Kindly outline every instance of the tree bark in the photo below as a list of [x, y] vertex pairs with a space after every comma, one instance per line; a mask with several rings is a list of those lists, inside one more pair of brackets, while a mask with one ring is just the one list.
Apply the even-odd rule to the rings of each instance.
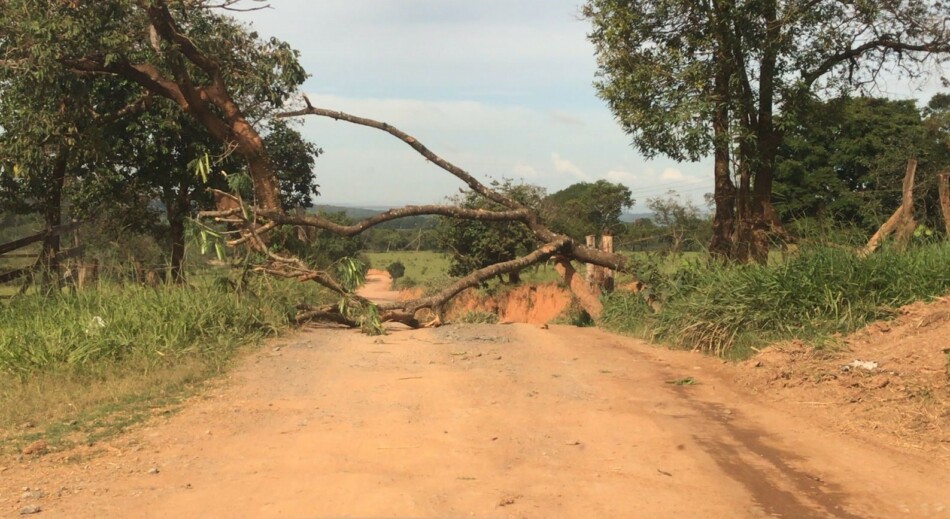
[[580, 305], [594, 321], [600, 320], [603, 310], [603, 305], [600, 300], [598, 290], [590, 285], [578, 275], [569, 259], [563, 258], [559, 258], [555, 266], [555, 268], [576, 298]]
[[166, 214], [169, 221], [170, 261], [170, 268], [168, 276], [168, 282], [176, 284], [182, 284], [186, 281], [183, 266], [186, 245], [185, 240], [185, 218], [188, 212], [190, 204], [188, 192], [186, 186], [179, 186], [178, 192], [166, 202]]
[[950, 240], [950, 173], [944, 172], [938, 175], [939, 202], [944, 221], [946, 237]]
[[713, 220], [713, 235], [709, 246], [710, 252], [715, 258], [728, 259], [733, 258], [736, 226], [735, 214], [736, 206], [736, 188], [731, 176], [730, 156], [729, 105], [731, 97], [730, 84], [733, 74], [733, 64], [730, 54], [730, 33], [727, 12], [729, 4], [721, 1], [715, 4], [717, 20], [716, 26], [718, 47], [715, 64], [717, 70], [714, 85], [717, 105], [713, 115], [714, 177], [714, 192], [715, 212]]

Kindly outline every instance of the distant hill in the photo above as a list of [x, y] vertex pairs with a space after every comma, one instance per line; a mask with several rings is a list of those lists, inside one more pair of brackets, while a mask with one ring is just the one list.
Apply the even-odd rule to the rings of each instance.
[[338, 206], [330, 205], [315, 205], [312, 210], [330, 213], [338, 213], [343, 212], [347, 217], [358, 220], [370, 217], [382, 212], [381, 210], [368, 209], [364, 208]]
[[643, 212], [645, 213], [625, 213], [621, 215], [620, 220], [627, 223], [631, 223], [644, 218], [648, 219], [652, 219], [654, 215], [651, 213]]

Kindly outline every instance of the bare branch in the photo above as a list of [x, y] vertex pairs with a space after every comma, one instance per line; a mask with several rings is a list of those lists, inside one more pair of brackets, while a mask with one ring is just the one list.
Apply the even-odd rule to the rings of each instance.
[[523, 209], [524, 207], [515, 201], [496, 192], [479, 182], [470, 174], [461, 168], [438, 156], [415, 138], [404, 132], [386, 123], [352, 115], [343, 112], [314, 107], [308, 98], [304, 96], [307, 107], [301, 110], [281, 113], [276, 115], [277, 118], [286, 118], [313, 115], [340, 120], [385, 131], [407, 144], [437, 166], [463, 181], [474, 191], [488, 199], [511, 209]]
[[350, 237], [357, 235], [370, 228], [389, 221], [413, 216], [428, 215], [438, 215], [472, 220], [489, 221], [518, 221], [527, 222], [530, 212], [526, 209], [503, 211], [494, 211], [478, 209], [467, 209], [454, 206], [427, 205], [423, 206], [407, 206], [386, 211], [373, 216], [351, 225], [343, 225], [317, 215], [288, 215], [274, 211], [263, 211], [259, 213], [275, 222], [282, 224], [306, 226], [328, 230], [342, 236]]

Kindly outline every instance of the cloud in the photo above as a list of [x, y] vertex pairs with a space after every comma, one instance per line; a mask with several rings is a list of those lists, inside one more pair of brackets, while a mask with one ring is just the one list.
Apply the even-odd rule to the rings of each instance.
[[540, 176], [540, 173], [533, 167], [527, 164], [523, 163], [517, 163], [512, 170], [512, 174], [519, 177], [524, 178], [535, 178]]
[[590, 176], [569, 160], [563, 158], [557, 153], [552, 153], [551, 157], [555, 170], [559, 173], [566, 173], [571, 175], [580, 180], [587, 181], [591, 180]]
[[672, 182], [681, 182], [685, 184], [694, 184], [703, 182], [703, 180], [696, 177], [683, 174], [680, 170], [673, 168], [665, 168], [660, 176], [661, 180]]
[[609, 170], [604, 176], [605, 179], [611, 182], [624, 184], [636, 182], [638, 179], [637, 175], [634, 174], [627, 171], [617, 170]]
[[560, 110], [553, 110], [549, 112], [550, 117], [554, 122], [571, 126], [585, 126], [585, 122], [577, 116]]

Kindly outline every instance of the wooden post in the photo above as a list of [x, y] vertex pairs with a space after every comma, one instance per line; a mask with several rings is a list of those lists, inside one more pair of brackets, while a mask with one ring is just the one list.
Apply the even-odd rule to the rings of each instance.
[[[614, 273], [612, 269], [606, 268], [602, 268], [603, 278], [601, 285], [606, 291], [612, 291], [614, 287]], [[601, 236], [601, 251], [608, 253], [613, 253], [613, 236], [610, 234], [605, 234]]]
[[[584, 266], [586, 267], [585, 278], [588, 286], [592, 289], [597, 286], [597, 271], [599, 267], [598, 266], [588, 263]], [[596, 249], [596, 235], [586, 235], [586, 246], [589, 248]]]
[[944, 220], [946, 232], [946, 237], [950, 240], [950, 172], [943, 172], [938, 175], [939, 198], [941, 210]]
[[917, 163], [916, 159], [909, 159], [903, 183], [901, 205], [870, 239], [865, 247], [858, 252], [862, 255], [867, 255], [875, 251], [889, 234], [897, 232], [897, 239], [903, 243], [910, 238], [916, 226], [913, 214], [913, 189]]

